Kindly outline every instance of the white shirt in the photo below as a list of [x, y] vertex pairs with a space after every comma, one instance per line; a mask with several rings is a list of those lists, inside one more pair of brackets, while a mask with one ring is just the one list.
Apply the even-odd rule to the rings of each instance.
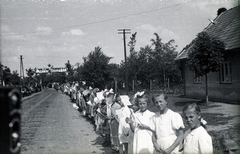
[[212, 154], [213, 152], [212, 140], [210, 135], [207, 132], [202, 126], [199, 127], [191, 131], [190, 129], [185, 132], [184, 143], [184, 147], [183, 154]]
[[[180, 114], [171, 110], [172, 109], [168, 109], [166, 113], [162, 114], [161, 115], [158, 111], [152, 119], [153, 125], [152, 124], [152, 129], [156, 132], [157, 142], [160, 147], [160, 148], [164, 150], [168, 148], [174, 143], [177, 138], [177, 132], [180, 128], [184, 128], [184, 126], [182, 118]], [[174, 153], [179, 153], [179, 146], [178, 146], [171, 152]]]

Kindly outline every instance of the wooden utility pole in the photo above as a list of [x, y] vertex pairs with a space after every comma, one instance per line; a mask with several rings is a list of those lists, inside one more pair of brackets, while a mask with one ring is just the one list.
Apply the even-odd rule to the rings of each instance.
[[23, 86], [24, 84], [24, 74], [23, 61], [22, 55], [20, 55], [20, 85]]
[[125, 65], [125, 82], [126, 88], [127, 94], [129, 90], [128, 89], [128, 75], [127, 62], [126, 49], [126, 45], [125, 34], [131, 34], [131, 29], [118, 29], [118, 34], [123, 34], [124, 49], [124, 53]]
[[3, 86], [3, 67], [2, 69], [3, 66], [0, 61], [0, 86]]

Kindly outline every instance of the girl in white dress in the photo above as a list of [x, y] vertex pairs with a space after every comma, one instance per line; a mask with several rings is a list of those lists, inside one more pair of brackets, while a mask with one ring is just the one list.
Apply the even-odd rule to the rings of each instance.
[[125, 154], [130, 154], [134, 153], [132, 151], [133, 133], [131, 129], [130, 128], [129, 124], [125, 122], [126, 117], [130, 117], [130, 115], [131, 113], [129, 108], [127, 107], [132, 105], [129, 100], [129, 97], [126, 95], [121, 95], [117, 94], [115, 100], [121, 107], [120, 109], [116, 110], [116, 112], [118, 119], [119, 125], [118, 130], [118, 134], [120, 143], [119, 148], [119, 153], [122, 154], [125, 152]]
[[153, 124], [151, 129], [153, 130], [155, 135], [154, 136], [153, 141], [156, 151], [161, 153], [168, 154], [172, 153], [170, 154], [180, 153], [179, 150], [179, 145], [183, 138], [183, 130], [184, 126], [182, 118], [180, 114], [176, 112], [173, 111], [167, 107], [168, 102], [167, 101], [167, 97], [166, 95], [162, 93], [162, 94], [154, 96], [153, 97], [153, 101], [156, 106], [159, 110], [155, 115], [152, 120]]
[[206, 121], [203, 120], [201, 116], [201, 112], [199, 106], [195, 103], [190, 103], [192, 104], [187, 104], [183, 109], [183, 113], [184, 117], [188, 124], [190, 128], [185, 132], [184, 138], [183, 153], [186, 154], [212, 154], [213, 152], [212, 140], [210, 135], [209, 135], [205, 129], [205, 127]]
[[135, 112], [136, 113], [131, 112], [131, 118], [126, 118], [127, 124], [128, 122], [130, 126], [134, 133], [133, 142], [133, 154], [151, 154], [154, 152], [154, 148], [152, 140], [152, 132], [150, 129], [148, 130], [147, 128], [150, 128], [151, 122], [152, 116], [153, 118], [154, 113], [147, 110], [148, 100], [148, 99], [144, 93], [144, 92], [140, 93], [137, 93], [136, 97], [137, 103], [139, 107], [139, 110]]

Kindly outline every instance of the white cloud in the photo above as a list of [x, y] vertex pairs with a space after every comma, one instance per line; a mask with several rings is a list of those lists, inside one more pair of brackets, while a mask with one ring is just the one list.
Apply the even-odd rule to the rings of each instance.
[[3, 25], [1, 25], [1, 32], [9, 32], [10, 30], [9, 26]]
[[145, 24], [143, 25], [139, 26], [141, 27], [137, 27], [137, 29], [146, 31], [150, 31], [153, 32], [157, 30], [158, 29], [154, 27], [150, 24]]
[[62, 32], [62, 35], [75, 35], [80, 36], [85, 35], [87, 34], [82, 31], [83, 30], [77, 29], [73, 29], [67, 32]]
[[52, 33], [52, 29], [49, 27], [37, 27], [36, 32], [37, 30], [37, 34], [42, 35], [50, 35]]
[[0, 33], [2, 34], [1, 37], [4, 43], [4, 40], [11, 40], [9, 41], [16, 40], [26, 40], [26, 38], [21, 34], [16, 33], [12, 32], [12, 30], [8, 27], [10, 26], [2, 25], [1, 24], [1, 28]]
[[142, 26], [136, 28], [139, 30], [144, 32], [142, 33], [148, 33], [148, 36], [150, 32], [151, 38], [154, 38], [155, 40], [153, 33], [157, 33], [159, 36], [163, 41], [164, 42], [166, 42], [172, 39], [179, 39], [179, 36], [177, 34], [170, 30], [160, 26], [154, 27], [153, 25], [149, 24], [143, 24], [145, 25], [140, 25]]

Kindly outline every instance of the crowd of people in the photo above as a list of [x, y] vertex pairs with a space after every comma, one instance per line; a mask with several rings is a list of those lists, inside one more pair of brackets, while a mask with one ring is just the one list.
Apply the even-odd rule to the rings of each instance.
[[[95, 131], [105, 139], [101, 146], [107, 147], [108, 146], [112, 148], [112, 150], [121, 154], [151, 154], [155, 153], [170, 154], [213, 154], [213, 149], [212, 138], [207, 132], [205, 127], [206, 121], [203, 120], [199, 106], [195, 103], [186, 104], [182, 110], [182, 116], [178, 113], [168, 108], [168, 97], [163, 93], [150, 97], [143, 92], [137, 92], [131, 100], [127, 95], [122, 95], [114, 93], [112, 89], [108, 90], [100, 91], [96, 88], [92, 89], [91, 87], [85, 90], [80, 88], [79, 92], [76, 93], [76, 103], [83, 115], [87, 115], [94, 119], [94, 123], [96, 128]], [[152, 112], [147, 109], [150, 102], [150, 98], [159, 111], [157, 112]], [[182, 117], [185, 119], [188, 125], [188, 129], [185, 128]]]

